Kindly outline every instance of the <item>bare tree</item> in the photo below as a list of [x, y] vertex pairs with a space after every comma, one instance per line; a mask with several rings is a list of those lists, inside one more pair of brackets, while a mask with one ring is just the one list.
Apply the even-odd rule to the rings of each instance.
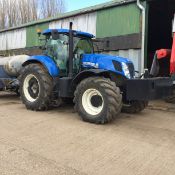
[[6, 12], [6, 2], [4, 2], [1, 0], [0, 3], [0, 29], [4, 29], [6, 26], [7, 17]]
[[40, 6], [41, 10], [41, 13], [40, 13], [43, 19], [44, 18], [55, 16], [63, 12], [65, 7], [64, 6], [64, 1], [62, 0], [42, 0], [41, 7]]
[[10, 27], [12, 27], [36, 20], [45, 18], [52, 17], [56, 16], [65, 11], [65, 4], [64, 0], [0, 0], [0, 29], [4, 29]]

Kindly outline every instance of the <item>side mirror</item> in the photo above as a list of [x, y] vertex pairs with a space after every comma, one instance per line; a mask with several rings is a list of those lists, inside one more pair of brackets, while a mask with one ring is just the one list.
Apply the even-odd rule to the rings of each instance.
[[52, 36], [53, 41], [54, 40], [58, 40], [59, 38], [59, 34], [58, 30], [52, 30], [51, 34]]

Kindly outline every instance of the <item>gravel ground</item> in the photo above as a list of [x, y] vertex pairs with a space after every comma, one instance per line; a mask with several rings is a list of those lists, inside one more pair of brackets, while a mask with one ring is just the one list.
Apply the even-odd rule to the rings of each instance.
[[34, 112], [26, 110], [21, 103], [19, 98], [13, 95], [5, 94], [0, 94], [0, 175], [171, 175], [175, 174], [175, 109], [174, 105], [168, 105], [161, 102], [151, 103], [148, 109], [140, 114], [135, 115], [121, 114], [113, 123], [106, 125], [95, 125], [83, 122], [74, 111], [72, 106], [66, 106], [46, 112]]

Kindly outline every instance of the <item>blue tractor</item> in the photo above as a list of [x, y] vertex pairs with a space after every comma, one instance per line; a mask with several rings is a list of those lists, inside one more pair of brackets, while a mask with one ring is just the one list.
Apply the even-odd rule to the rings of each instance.
[[147, 105], [149, 100], [156, 99], [168, 96], [171, 92], [172, 82], [170, 78], [136, 78], [135, 75], [134, 65], [129, 59], [121, 57], [94, 53], [93, 42], [94, 35], [79, 31], [72, 30], [72, 24], [70, 24], [70, 29], [48, 29], [39, 34], [39, 38], [45, 43], [41, 46], [43, 50], [43, 55], [27, 56], [23, 56], [19, 64], [16, 76], [19, 81], [19, 90], [21, 98], [27, 109], [34, 110], [34, 111], [47, 110], [55, 102], [59, 103], [59, 102], [72, 99], [75, 105], [75, 109], [84, 121], [99, 124], [104, 124], [113, 120], [121, 111], [131, 113], [136, 113], [144, 110]]

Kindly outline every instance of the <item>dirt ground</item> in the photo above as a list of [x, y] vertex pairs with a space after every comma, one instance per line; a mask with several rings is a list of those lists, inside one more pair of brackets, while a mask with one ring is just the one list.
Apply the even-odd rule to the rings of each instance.
[[67, 106], [46, 112], [37, 112], [27, 111], [20, 101], [18, 97], [6, 94], [0, 94], [0, 175], [88, 175], [175, 175], [175, 107], [172, 105], [165, 105], [163, 102], [151, 103], [149, 108], [140, 114], [135, 115], [121, 114], [115, 122], [104, 126], [91, 124], [83, 122], [73, 110], [73, 106]]

